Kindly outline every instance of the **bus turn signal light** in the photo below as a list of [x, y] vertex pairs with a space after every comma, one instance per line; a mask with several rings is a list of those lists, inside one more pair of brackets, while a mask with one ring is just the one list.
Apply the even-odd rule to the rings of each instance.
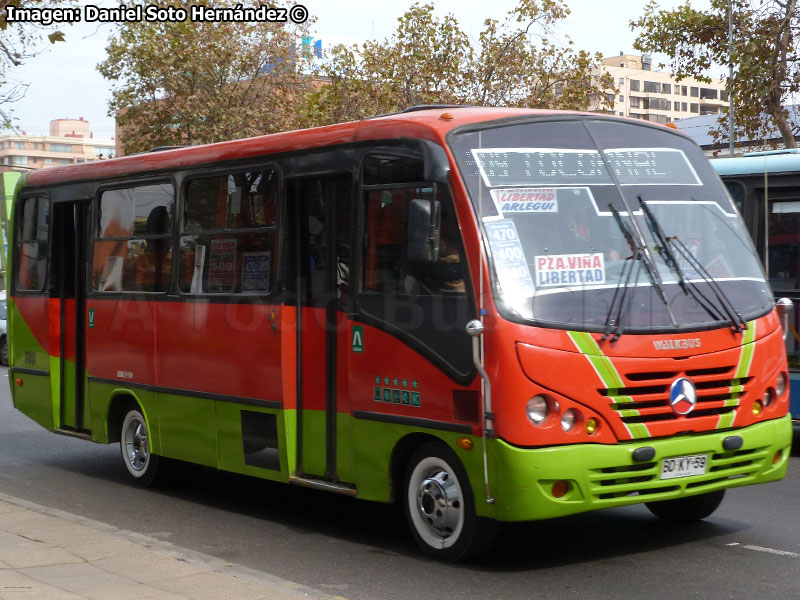
[[592, 435], [598, 428], [599, 423], [598, 423], [597, 419], [593, 418], [588, 418], [585, 423], [585, 430], [587, 434]]
[[763, 410], [763, 405], [761, 401], [760, 400], [756, 400], [753, 404], [752, 411], [753, 415], [758, 416]]
[[775, 454], [772, 460], [772, 465], [777, 464], [780, 460], [782, 456], [782, 450], [779, 449]]
[[460, 437], [456, 442], [459, 447], [465, 450], [471, 450], [473, 447], [473, 443], [471, 439], [466, 437]]
[[21, 378], [16, 378], [15, 381], [16, 385], [20, 387], [23, 385], [23, 379]]

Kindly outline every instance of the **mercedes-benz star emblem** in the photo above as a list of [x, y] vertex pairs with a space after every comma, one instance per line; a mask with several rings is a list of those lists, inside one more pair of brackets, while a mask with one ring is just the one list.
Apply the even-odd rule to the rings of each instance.
[[670, 405], [673, 411], [678, 415], [685, 415], [691, 412], [695, 408], [697, 401], [697, 396], [696, 389], [693, 383], [690, 379], [684, 377], [675, 380], [672, 384], [670, 390]]

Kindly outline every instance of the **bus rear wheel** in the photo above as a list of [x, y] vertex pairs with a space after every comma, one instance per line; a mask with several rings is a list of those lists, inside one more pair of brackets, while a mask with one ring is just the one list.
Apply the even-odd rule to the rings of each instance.
[[120, 435], [120, 447], [122, 460], [128, 474], [137, 484], [144, 486], [154, 485], [158, 473], [160, 456], [150, 453], [149, 434], [146, 422], [141, 411], [137, 407], [128, 409], [123, 420]]
[[415, 540], [424, 553], [434, 558], [451, 561], [460, 561], [487, 550], [494, 537], [496, 523], [492, 520], [480, 518], [476, 515], [474, 499], [466, 472], [458, 458], [450, 448], [441, 443], [426, 443], [413, 454], [406, 471], [404, 491], [404, 506], [408, 522]]
[[646, 503], [647, 508], [656, 516], [665, 521], [673, 523], [690, 523], [702, 520], [711, 515], [718, 507], [724, 498], [725, 490], [718, 491], [676, 499]]

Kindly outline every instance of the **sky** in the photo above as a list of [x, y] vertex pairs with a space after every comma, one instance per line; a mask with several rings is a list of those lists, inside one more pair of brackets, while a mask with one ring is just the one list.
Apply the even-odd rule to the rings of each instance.
[[[110, 83], [97, 72], [96, 65], [104, 59], [106, 41], [114, 31], [114, 24], [80, 23], [63, 27], [67, 42], [52, 45], [12, 73], [13, 79], [30, 83], [25, 97], [12, 108], [18, 128], [32, 135], [48, 134], [50, 119], [84, 117], [89, 122], [95, 138], [111, 138], [114, 134], [114, 119], [107, 114], [111, 90]], [[601, 53], [605, 56], [634, 52], [633, 44], [636, 34], [628, 26], [629, 21], [641, 15], [646, 2], [633, 0], [565, 0], [572, 12], [557, 32], [563, 42], [569, 35], [576, 48]], [[398, 18], [414, 3], [410, 0], [396, 0], [392, 2], [369, 2], [362, 0], [299, 0], [317, 20], [311, 29], [322, 41], [346, 39], [357, 40], [389, 38], [396, 27]], [[473, 42], [477, 41], [484, 19], [494, 18], [502, 21], [506, 14], [516, 6], [517, 0], [435, 0], [436, 12], [439, 16], [452, 13]], [[662, 8], [673, 8], [683, 2], [679, 0], [660, 0]], [[708, 7], [708, 0], [691, 0], [693, 6], [699, 9]], [[114, 0], [101, 0], [90, 3], [102, 6], [116, 6]]]

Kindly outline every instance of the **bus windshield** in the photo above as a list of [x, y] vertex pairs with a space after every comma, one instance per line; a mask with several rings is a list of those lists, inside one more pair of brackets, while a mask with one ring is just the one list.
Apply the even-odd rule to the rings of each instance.
[[719, 327], [754, 318], [772, 310], [773, 300], [753, 245], [732, 201], [700, 150], [684, 136], [661, 128], [609, 119], [576, 117], [481, 126], [457, 132], [451, 139], [458, 165], [482, 224], [492, 256], [494, 283], [500, 307], [506, 317], [551, 326], [590, 331], [618, 330], [637, 333], [676, 331]]

